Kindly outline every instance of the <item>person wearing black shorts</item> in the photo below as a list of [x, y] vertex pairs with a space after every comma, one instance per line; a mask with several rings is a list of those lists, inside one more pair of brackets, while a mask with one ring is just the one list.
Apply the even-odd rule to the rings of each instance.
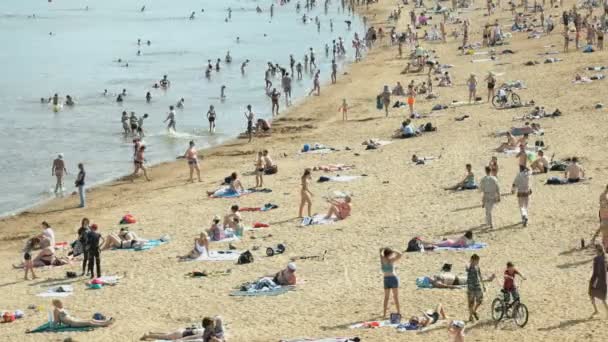
[[100, 247], [102, 244], [100, 240], [103, 240], [100, 233], [98, 233], [98, 225], [94, 224], [90, 226], [90, 230], [87, 234], [88, 263], [89, 270], [91, 279], [95, 278], [94, 267], [96, 265], [97, 273], [97, 277], [101, 277], [100, 256]]

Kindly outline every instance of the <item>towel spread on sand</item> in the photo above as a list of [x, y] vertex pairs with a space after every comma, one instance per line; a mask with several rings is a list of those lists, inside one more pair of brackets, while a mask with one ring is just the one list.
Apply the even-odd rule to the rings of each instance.
[[247, 195], [252, 193], [252, 191], [250, 190], [246, 190], [242, 192], [239, 192], [235, 191], [228, 187], [224, 187], [216, 191], [216, 192], [209, 196], [209, 197], [214, 198], [236, 198]]
[[235, 242], [240, 240], [239, 236], [233, 235], [224, 238], [218, 241], [219, 240], [210, 240], [211, 243], [228, 242]]
[[299, 338], [286, 340], [284, 339], [280, 340], [280, 342], [350, 342], [355, 341], [355, 338], [339, 337], [334, 337], [330, 338]]
[[52, 287], [41, 293], [37, 294], [38, 297], [67, 297], [72, 295], [74, 290], [72, 286], [70, 285], [62, 285], [58, 286]]
[[207, 254], [204, 254], [191, 261], [237, 261], [242, 251], [230, 250], [225, 251], [211, 251]]
[[264, 288], [260, 290], [241, 291], [241, 290], [231, 292], [229, 296], [277, 296], [286, 293], [290, 291], [295, 290], [295, 286], [278, 286], [271, 289], [269, 288]]
[[302, 219], [300, 226], [318, 225], [322, 225], [331, 224], [335, 223], [337, 220], [333, 218], [327, 219], [326, 219], [324, 215], [319, 215], [319, 214], [312, 217], [306, 217]]
[[159, 239], [155, 239], [157, 240], [149, 240], [140, 247], [139, 246], [127, 248], [117, 249], [112, 249], [115, 250], [122, 250], [141, 251], [145, 251], [150, 250], [156, 247], [166, 243], [169, 242]]
[[[426, 276], [424, 277], [420, 277], [416, 278], [416, 283], [417, 289], [430, 289], [434, 288], [431, 282], [431, 278]], [[464, 285], [456, 285], [463, 289], [466, 288], [466, 284]], [[441, 288], [444, 289], [448, 289], [446, 288]]]
[[482, 243], [478, 242], [466, 247], [436, 247], [435, 246], [434, 251], [447, 250], [457, 251], [476, 250], [482, 249], [488, 246], [486, 243]]
[[65, 332], [77, 332], [90, 331], [94, 329], [93, 327], [72, 327], [60, 324], [59, 325], [49, 322], [47, 322], [36, 328], [35, 329], [26, 331], [26, 333], [41, 333], [54, 332], [58, 333]]
[[372, 328], [387, 327], [392, 327], [396, 328], [399, 324], [391, 324], [390, 320], [386, 320], [384, 321], [372, 321], [364, 322], [353, 324], [348, 327], [351, 329]]
[[449, 107], [458, 107], [472, 105], [482, 104], [484, 102], [480, 101], [476, 101], [471, 103], [464, 101], [456, 101], [458, 102], [453, 102], [449, 104]]
[[341, 182], [348, 182], [352, 181], [361, 177], [362, 176], [343, 175], [339, 175], [335, 176], [332, 176], [328, 177], [330, 181]]

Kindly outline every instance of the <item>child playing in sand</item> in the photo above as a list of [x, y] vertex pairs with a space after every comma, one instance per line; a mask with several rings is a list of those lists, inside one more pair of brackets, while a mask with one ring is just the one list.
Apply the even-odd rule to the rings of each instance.
[[519, 294], [515, 285], [515, 276], [518, 275], [523, 279], [527, 279], [513, 266], [515, 265], [511, 262], [507, 262], [506, 269], [504, 272], [504, 276], [503, 289], [504, 299], [505, 303], [509, 303], [510, 298], [512, 298], [514, 302], [519, 300]]
[[25, 276], [24, 279], [29, 281], [28, 276], [28, 272], [31, 271], [32, 277], [32, 279], [36, 279], [37, 277], [34, 272], [34, 265], [33, 265], [31, 253], [33, 249], [36, 242], [40, 242], [39, 241], [35, 236], [35, 238], [29, 239], [26, 244], [23, 250], [24, 254], [24, 258], [23, 267], [25, 272]]
[[258, 155], [255, 166], [256, 182], [255, 188], [256, 186], [256, 188], [264, 186], [263, 185], [264, 164], [263, 159], [263, 154], [260, 150], [260, 152], [258, 152]]
[[342, 113], [342, 117], [343, 121], [347, 121], [348, 119], [347, 115], [348, 111], [348, 105], [346, 101], [346, 99], [343, 99], [342, 103], [338, 110], [338, 111]]

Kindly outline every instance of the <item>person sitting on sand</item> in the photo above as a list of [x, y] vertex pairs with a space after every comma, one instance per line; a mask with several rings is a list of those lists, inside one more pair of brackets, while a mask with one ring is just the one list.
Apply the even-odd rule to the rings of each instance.
[[220, 218], [217, 214], [213, 219], [211, 227], [207, 230], [208, 235], [210, 236], [212, 241], [220, 241], [224, 239], [225, 237], [224, 226], [220, 224]]
[[182, 341], [195, 340], [201, 340], [207, 342], [223, 342], [223, 330], [219, 336], [216, 332], [216, 324], [213, 318], [205, 317], [202, 321], [202, 329], [199, 329], [191, 327], [180, 329], [167, 333], [149, 332], [141, 337], [140, 340], [144, 341], [149, 340], [168, 340], [173, 341], [178, 340]]
[[503, 143], [498, 147], [496, 149], [497, 152], [505, 152], [505, 151], [514, 149], [517, 145], [517, 141], [516, 140], [511, 133], [512, 132], [508, 132], [506, 133], [507, 141]]
[[405, 92], [403, 87], [400, 82], [397, 82], [397, 84], [392, 90], [392, 95], [399, 96], [405, 96]]
[[549, 164], [550, 164], [548, 160], [544, 154], [544, 151], [540, 150], [539, 152], [538, 150], [537, 158], [531, 163], [530, 168], [533, 172], [540, 173], [547, 173], [549, 170]]
[[472, 168], [471, 164], [466, 164], [466, 174], [463, 180], [455, 185], [451, 187], [444, 188], [444, 190], [449, 190], [453, 191], [462, 190], [468, 190], [477, 189], [477, 185], [475, 181], [475, 177], [473, 171], [472, 173]]
[[260, 118], [258, 120], [257, 118], [255, 129], [256, 135], [269, 135], [270, 133], [271, 127], [270, 123], [267, 120]]
[[411, 138], [416, 136], [420, 134], [420, 133], [412, 124], [410, 119], [406, 119], [406, 120], [402, 122], [401, 126], [395, 133], [395, 137], [404, 138]]
[[335, 164], [328, 164], [324, 165], [314, 166], [311, 171], [320, 171], [331, 172], [349, 170], [355, 168], [355, 165]]
[[278, 171], [278, 166], [274, 162], [270, 156], [269, 151], [265, 149], [265, 150], [262, 151], [264, 166], [264, 173], [265, 175], [269, 175], [276, 174]]
[[445, 71], [439, 80], [438, 86], [443, 87], [451, 87], [452, 85], [452, 81], [448, 71]]
[[439, 320], [444, 320], [448, 318], [443, 307], [440, 303], [435, 309], [427, 310], [423, 312], [421, 316], [412, 316], [409, 321], [407, 330], [415, 330], [424, 328], [429, 326], [435, 323]]
[[438, 247], [462, 248], [466, 248], [474, 244], [475, 242], [473, 239], [473, 232], [469, 230], [464, 233], [465, 234], [457, 238], [448, 239], [444, 239], [441, 241], [432, 243], [433, 246]]
[[234, 229], [235, 228], [234, 223], [234, 219], [237, 218], [240, 220], [242, 220], [241, 216], [239, 212], [239, 206], [237, 205], [232, 205], [230, 208], [230, 212], [224, 216], [222, 225], [226, 228], [230, 228]]
[[178, 259], [182, 260], [191, 260], [196, 259], [201, 256], [205, 255], [209, 256], [209, 239], [207, 233], [201, 232], [198, 238], [194, 238], [194, 246], [192, 250], [186, 255], [182, 256], [178, 256]]
[[576, 183], [584, 179], [585, 175], [584, 169], [578, 164], [578, 158], [574, 156], [571, 160], [571, 162], [568, 166], [565, 171], [564, 176], [568, 181], [570, 183]]
[[55, 299], [51, 302], [54, 308], [53, 313], [53, 323], [57, 325], [63, 325], [69, 327], [75, 328], [88, 327], [108, 327], [114, 323], [114, 319], [112, 318], [100, 320], [84, 320], [75, 318], [69, 315], [69, 314], [65, 309], [61, 300]]
[[227, 187], [224, 186], [215, 191], [207, 191], [208, 196], [231, 194], [235, 194], [239, 195], [246, 191], [245, 190], [241, 182], [238, 178], [238, 173], [234, 172], [225, 180], [229, 183]]
[[[448, 335], [450, 339], [451, 342], [463, 342], [466, 340], [464, 339], [465, 333], [464, 335], [465, 327], [465, 322], [460, 320], [453, 320], [449, 322], [448, 327]], [[516, 2], [512, 2], [513, 6]]]
[[351, 206], [351, 196], [346, 196], [343, 200], [339, 200], [329, 199], [327, 203], [330, 203], [330, 207], [328, 213], [324, 219], [330, 219], [334, 216], [339, 220], [343, 220], [350, 216], [352, 207]]
[[120, 229], [119, 234], [110, 233], [106, 238], [102, 246], [101, 250], [114, 249], [124, 249], [135, 248], [143, 246], [149, 240], [139, 238], [136, 233], [130, 232], [128, 228], [124, 227]]
[[430, 277], [430, 282], [434, 288], [443, 288], [456, 289], [466, 284], [466, 276], [460, 276], [452, 272], [452, 264], [444, 264], [442, 267], [441, 272], [437, 274]]
[[273, 278], [273, 282], [278, 285], [285, 286], [295, 286], [297, 281], [295, 273], [297, 268], [295, 263], [290, 262], [286, 268], [276, 273]]

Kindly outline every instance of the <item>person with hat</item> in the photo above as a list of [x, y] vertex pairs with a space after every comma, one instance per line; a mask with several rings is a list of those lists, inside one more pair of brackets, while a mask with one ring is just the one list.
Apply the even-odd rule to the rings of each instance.
[[52, 169], [52, 176], [56, 176], [56, 181], [55, 194], [56, 194], [63, 191], [63, 177], [65, 173], [67, 176], [67, 171], [63, 158], [63, 154], [59, 153], [57, 157], [53, 162]]
[[460, 320], [451, 320], [448, 326], [448, 334], [452, 342], [464, 342], [464, 338], [465, 322]]
[[278, 285], [287, 286], [291, 286], [296, 285], [296, 277], [295, 273], [297, 268], [295, 263], [290, 262], [285, 269], [275, 274], [273, 278], [273, 282]]
[[94, 267], [96, 265], [97, 273], [97, 277], [101, 277], [100, 256], [100, 246], [103, 245], [103, 239], [98, 231], [98, 227], [97, 224], [92, 224], [88, 233], [87, 234], [86, 244], [86, 249], [88, 252], [88, 263], [89, 271], [91, 279], [95, 278]]

